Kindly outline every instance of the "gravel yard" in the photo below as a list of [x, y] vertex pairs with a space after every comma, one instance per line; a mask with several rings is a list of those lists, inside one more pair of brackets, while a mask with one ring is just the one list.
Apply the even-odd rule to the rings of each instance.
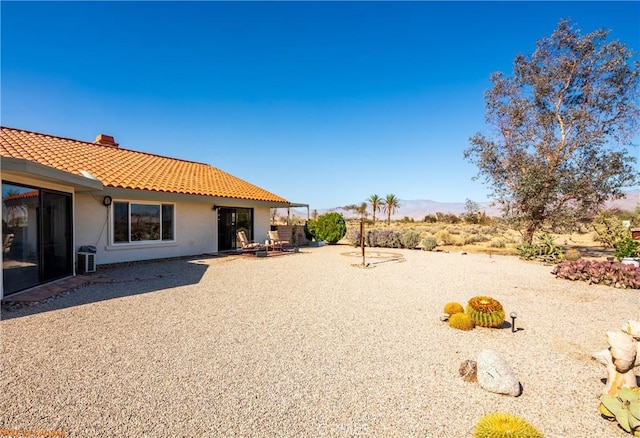
[[[112, 273], [118, 282], [90, 285], [48, 302], [1, 315], [2, 394], [0, 400], [0, 430], [63, 431], [67, 437], [350, 437], [469, 437], [478, 418], [492, 411], [506, 411], [523, 417], [548, 437], [623, 437], [628, 435], [599, 416], [597, 405], [606, 369], [591, 358], [591, 353], [607, 347], [605, 331], [619, 329], [626, 320], [639, 318], [639, 292], [556, 279], [548, 266], [520, 261], [517, 257], [397, 250], [401, 260], [371, 258], [368, 270], [356, 266], [362, 259], [344, 254], [356, 250], [345, 245], [302, 249], [299, 254], [265, 258], [234, 257], [168, 261], [122, 267]], [[489, 295], [501, 301], [507, 313], [517, 311], [520, 330], [477, 328], [468, 332], [452, 329], [438, 319], [447, 301], [467, 302], [473, 295]], [[517, 398], [490, 393], [458, 376], [460, 362], [474, 358], [486, 347], [506, 357], [523, 386], [523, 394]]]

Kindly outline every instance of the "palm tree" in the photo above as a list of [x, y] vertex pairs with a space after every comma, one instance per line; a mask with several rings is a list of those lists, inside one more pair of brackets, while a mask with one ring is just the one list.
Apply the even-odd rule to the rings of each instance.
[[391, 215], [395, 213], [398, 208], [400, 207], [399, 202], [395, 195], [389, 193], [382, 202], [383, 207], [383, 211], [387, 213], [387, 224], [390, 225]]
[[376, 218], [376, 211], [378, 211], [379, 212], [383, 204], [384, 203], [382, 198], [376, 194], [372, 194], [367, 200], [371, 205], [372, 210], [373, 214], [373, 221], [375, 224]]

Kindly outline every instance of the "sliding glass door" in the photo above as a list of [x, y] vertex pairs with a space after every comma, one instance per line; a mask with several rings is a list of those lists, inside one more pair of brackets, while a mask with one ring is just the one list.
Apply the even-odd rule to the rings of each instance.
[[237, 237], [237, 231], [245, 231], [246, 235], [249, 240], [253, 240], [253, 209], [247, 208], [234, 208], [220, 207], [218, 210], [218, 251], [227, 251], [234, 250], [240, 246]]
[[15, 184], [2, 182], [2, 230], [3, 252], [3, 294], [8, 295], [54, 279], [73, 274], [72, 223], [71, 194], [58, 192]]
[[42, 231], [41, 235], [42, 245], [42, 281], [47, 281], [66, 276], [71, 275], [73, 258], [72, 245], [71, 214], [71, 195], [42, 190]]

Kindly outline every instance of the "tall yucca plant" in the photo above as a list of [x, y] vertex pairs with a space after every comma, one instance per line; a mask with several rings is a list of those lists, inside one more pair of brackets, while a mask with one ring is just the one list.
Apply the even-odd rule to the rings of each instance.
[[383, 201], [383, 209], [387, 216], [387, 224], [390, 225], [391, 217], [397, 210], [400, 206], [399, 201], [394, 194], [388, 194]]
[[366, 200], [371, 204], [373, 221], [375, 224], [376, 218], [376, 212], [380, 211], [384, 201], [380, 196], [376, 194], [373, 194]]

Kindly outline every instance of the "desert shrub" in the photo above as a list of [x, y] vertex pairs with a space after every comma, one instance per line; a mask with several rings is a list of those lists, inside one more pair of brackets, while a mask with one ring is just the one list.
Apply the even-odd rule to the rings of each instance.
[[440, 230], [435, 233], [435, 236], [439, 244], [444, 245], [452, 245], [453, 243], [453, 238], [449, 231], [444, 230]]
[[423, 250], [429, 251], [433, 251], [437, 246], [437, 240], [435, 236], [430, 235], [423, 239], [422, 244]]
[[421, 239], [420, 234], [412, 230], [410, 230], [402, 234], [401, 238], [401, 242], [403, 247], [411, 249], [415, 249], [419, 244]]
[[349, 228], [346, 233], [345, 237], [349, 242], [352, 246], [359, 247], [361, 242], [361, 234], [359, 228]]
[[461, 228], [448, 226], [446, 229], [451, 235], [460, 235], [462, 232]]
[[369, 247], [380, 247], [378, 239], [379, 234], [379, 230], [372, 229], [374, 230], [368, 230], [365, 235], [365, 245]]
[[329, 244], [335, 244], [346, 235], [346, 224], [343, 216], [339, 213], [335, 212], [330, 213], [327, 213], [320, 216], [314, 221], [315, 225], [313, 228], [313, 232], [317, 240], [325, 241]]
[[[481, 234], [475, 234], [473, 233], [468, 235], [464, 236], [464, 244], [467, 245], [471, 244], [484, 242], [489, 241], [489, 237], [485, 235]], [[471, 230], [474, 231], [476, 230]]]
[[429, 226], [424, 228], [424, 231], [429, 234], [435, 234], [440, 228], [436, 226], [432, 227]]
[[556, 265], [552, 272], [556, 277], [565, 279], [586, 281], [590, 284], [602, 284], [612, 286], [618, 288], [625, 288], [640, 289], [640, 269], [632, 265], [624, 264], [618, 262], [598, 261], [594, 261], [583, 259], [575, 261], [563, 261]]
[[448, 213], [436, 212], [436, 215], [438, 222], [448, 223], [451, 224], [455, 224], [459, 222], [460, 220], [456, 215], [452, 213]]
[[489, 246], [493, 248], [505, 248], [506, 244], [505, 239], [498, 237], [494, 237], [489, 241]]
[[629, 236], [629, 230], [623, 225], [621, 220], [616, 217], [609, 211], [600, 214], [594, 221], [592, 225], [592, 229], [596, 234], [595, 240], [601, 242], [606, 247], [615, 248], [617, 243]]
[[520, 257], [526, 260], [536, 260], [546, 262], [555, 263], [563, 259], [564, 255], [561, 249], [555, 245], [553, 236], [546, 233], [544, 233], [535, 237], [531, 244], [527, 243], [520, 245], [517, 247]]
[[437, 218], [435, 215], [431, 214], [427, 214], [424, 218], [424, 222], [429, 223], [433, 223], [437, 222]]
[[384, 229], [385, 230], [374, 230], [376, 229], [368, 231], [365, 238], [367, 246], [373, 247], [394, 248], [401, 248], [402, 246], [401, 237], [402, 239], [402, 233], [396, 231]]
[[456, 246], [463, 246], [465, 241], [465, 240], [462, 236], [456, 235], [452, 236], [450, 237], [452, 237], [451, 242], [450, 244]]

